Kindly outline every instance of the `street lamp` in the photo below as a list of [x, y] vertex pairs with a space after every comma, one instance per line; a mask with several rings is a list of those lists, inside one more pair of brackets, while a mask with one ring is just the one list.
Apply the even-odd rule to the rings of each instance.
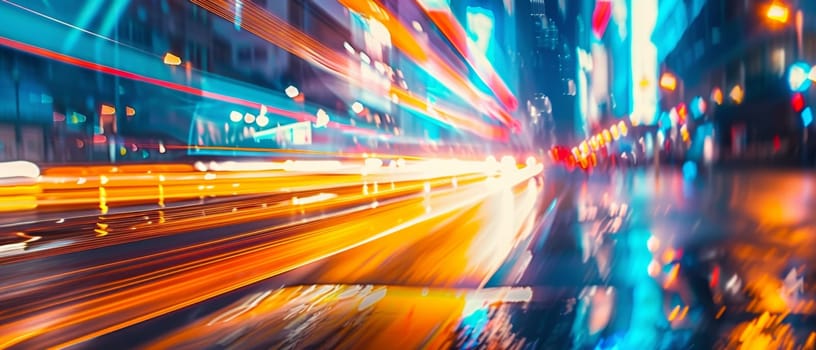
[[164, 55], [163, 60], [164, 64], [170, 65], [173, 66], [177, 66], [181, 64], [182, 62], [181, 58], [169, 52], [168, 52]]
[[232, 111], [230, 114], [230, 120], [233, 122], [240, 122], [243, 118], [244, 117], [243, 113], [242, 113], [238, 111]]
[[669, 73], [663, 73], [663, 74], [660, 79], [660, 87], [668, 91], [675, 91], [675, 90], [677, 86], [677, 79], [673, 74]]
[[734, 103], [738, 104], [742, 103], [742, 102], [744, 98], [744, 91], [740, 85], [738, 84], [733, 87], [730, 91], [729, 96]]
[[265, 114], [259, 114], [255, 119], [256, 124], [260, 127], [266, 127], [269, 123], [270, 120], [269, 119]]
[[255, 115], [254, 115], [250, 113], [246, 113], [244, 117], [244, 119], [245, 123], [250, 124], [254, 123], [256, 119]]
[[771, 20], [782, 23], [784, 24], [788, 22], [789, 16], [789, 11], [788, 7], [783, 4], [777, 3], [772, 3], [768, 8], [766, 13], [766, 17]]
[[285, 94], [290, 98], [294, 98], [301, 94], [298, 88], [292, 85], [289, 85], [285, 90]]
[[352, 111], [357, 114], [359, 114], [363, 112], [364, 111], [364, 107], [361, 102], [355, 101], [352, 105]]
[[801, 62], [797, 62], [790, 67], [788, 73], [788, 82], [790, 90], [794, 92], [802, 92], [808, 90], [811, 86], [813, 82], [810, 77], [813, 74], [811, 65]]
[[[789, 22], [790, 12], [790, 8], [785, 4], [778, 2], [773, 2], [768, 8], [765, 15], [768, 19], [782, 24], [786, 24]], [[795, 13], [794, 22], [797, 38], [797, 49], [796, 58], [798, 59], [803, 53], [803, 34], [804, 14], [801, 8], [797, 8]]]

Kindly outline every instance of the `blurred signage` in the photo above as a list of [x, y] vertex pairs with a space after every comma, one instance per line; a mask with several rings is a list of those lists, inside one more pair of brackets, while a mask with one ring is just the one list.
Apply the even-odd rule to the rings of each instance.
[[[657, 48], [651, 39], [657, 19], [658, 11], [657, 2], [645, 1], [636, 6], [632, 6], [631, 47], [631, 64], [632, 82], [643, 80], [650, 82], [658, 82], [658, 53]], [[657, 111], [657, 104], [658, 94], [657, 87], [653, 84], [649, 84], [642, 88], [632, 88], [632, 94], [633, 110], [630, 118], [633, 124], [654, 124], [658, 116]]]
[[592, 17], [592, 27], [594, 35], [598, 38], [602, 38], [607, 28], [609, 23], [612, 16], [612, 0], [597, 0], [596, 2], [594, 11]]
[[492, 11], [478, 7], [467, 7], [467, 29], [471, 38], [473, 39], [475, 46], [482, 54], [488, 54], [493, 40], [495, 17]]
[[293, 124], [288, 133], [289, 142], [294, 145], [308, 145], [312, 143], [312, 123], [308, 121], [302, 122]]
[[592, 80], [592, 95], [598, 103], [608, 103], [609, 89], [609, 56], [605, 47], [600, 44], [592, 44], [591, 52], [591, 64], [593, 69], [591, 74]]
[[278, 144], [307, 145], [312, 144], [312, 122], [308, 121], [307, 121], [284, 125], [269, 129], [257, 132], [254, 135], [255, 140], [274, 139]]

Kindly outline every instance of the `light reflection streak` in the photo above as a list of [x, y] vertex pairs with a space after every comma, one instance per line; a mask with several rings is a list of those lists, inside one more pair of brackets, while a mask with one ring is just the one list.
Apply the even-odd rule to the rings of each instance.
[[[204, 90], [182, 84], [167, 81], [130, 72], [126, 70], [107, 66], [84, 60], [64, 54], [9, 39], [4, 37], [0, 37], [0, 44], [11, 48], [83, 68], [101, 72], [112, 75], [169, 89], [193, 95], [243, 106], [258, 110], [263, 104], [244, 99]], [[305, 112], [296, 112], [278, 108], [268, 107], [271, 113], [301, 121], [317, 121], [317, 117]], [[330, 126], [349, 132], [365, 135], [376, 135], [376, 131], [332, 122]], [[165, 147], [161, 144], [157, 148]]]
[[469, 38], [465, 30], [456, 19], [449, 7], [440, 8], [427, 6], [424, 0], [416, 0], [416, 2], [447, 38], [458, 52], [464, 57], [467, 62], [476, 72], [483, 81], [491, 88], [494, 93], [505, 106], [512, 111], [516, 109], [518, 105], [518, 101], [509, 89], [504, 81], [498, 75], [489, 60], [480, 51], [471, 49], [472, 42]]
[[376, 0], [339, 0], [339, 2], [348, 8], [365, 16], [373, 18], [384, 24], [390, 30], [396, 46], [430, 74], [438, 79], [467, 101], [473, 101], [479, 106], [486, 108], [488, 115], [509, 126], [515, 126], [516, 122], [507, 110], [498, 105], [494, 99], [478, 90], [468, 78], [460, 74], [434, 51], [427, 47], [421, 47], [419, 41], [415, 40], [409, 29]]
[[[209, 209], [216, 213], [207, 216], [207, 222], [195, 217], [178, 216], [172, 226], [154, 225], [152, 221], [136, 223], [121, 222], [119, 227], [114, 229], [119, 233], [105, 241], [91, 240], [79, 242], [58, 251], [37, 253], [39, 257], [45, 254], [67, 253], [69, 249], [73, 251], [95, 248], [172, 234], [192, 230], [223, 226], [251, 220], [269, 219], [286, 215], [292, 210], [289, 206], [259, 206], [259, 200], [254, 200], [250, 206], [253, 209], [245, 209], [236, 215], [234, 211], [220, 212], [217, 205]], [[336, 188], [343, 195], [330, 198], [321, 197], [319, 202], [314, 200], [296, 204], [298, 209], [304, 213], [341, 207], [353, 203], [372, 198], [365, 194], [354, 193], [352, 189], [360, 183], [360, 175], [342, 177], [335, 176], [328, 179], [317, 176], [301, 178], [301, 181], [308, 179], [312, 181], [312, 186], [297, 188], [297, 184], [292, 183], [293, 178], [281, 178], [282, 183], [293, 187], [295, 192], [316, 189]], [[448, 181], [443, 172], [439, 178], [432, 178], [430, 182], [418, 180], [410, 174], [401, 177], [390, 174], [383, 175], [383, 178], [389, 178], [401, 186], [379, 195], [380, 200], [420, 191], [425, 187], [425, 183], [432, 183], [442, 186]], [[248, 179], [257, 182], [259, 186], [272, 189], [264, 189], [248, 186], [247, 180], [243, 180], [244, 188], [248, 190], [247, 194], [256, 194], [265, 191], [279, 192], [280, 188], [274, 187], [272, 179], [262, 176]], [[483, 178], [482, 174], [468, 175], [463, 172], [463, 181], [470, 182]], [[104, 229], [96, 228], [95, 232], [99, 235], [107, 235], [112, 229]], [[228, 183], [235, 180], [221, 179]], [[128, 226], [132, 232], [124, 231]], [[133, 191], [139, 192], [143, 190], [137, 188]], [[166, 219], [160, 218], [160, 224]]]
[[[237, 247], [235, 239], [224, 239], [219, 242], [207, 242], [187, 250], [166, 251], [163, 256], [145, 256], [142, 260], [117, 262], [117, 266], [95, 266], [83, 272], [85, 276], [105, 280], [104, 274], [132, 270], [131, 274], [152, 264], [169, 266], [144, 275], [139, 274], [82, 290], [65, 291], [66, 295], [54, 295], [38, 300], [39, 305], [23, 305], [2, 315], [8, 322], [0, 322], [0, 348], [29, 341], [43, 342], [60, 347], [70, 346], [179, 309], [349, 250], [402, 231], [417, 229], [455, 217], [462, 210], [485, 200], [492, 191], [485, 192], [485, 184], [483, 180], [470, 183], [461, 183], [457, 189], [437, 189], [429, 197], [434, 210], [429, 213], [425, 211], [422, 198], [398, 200], [394, 203], [333, 219], [321, 221], [317, 229], [304, 231], [291, 227], [288, 235], [279, 233], [270, 243], [268, 236], [270, 229], [244, 233], [244, 237], [255, 243]], [[21, 283], [3, 285], [3, 298], [10, 298], [28, 288], [44, 288], [44, 282], [56, 277], [57, 284], [76, 279], [65, 276], [53, 276]], [[522, 184], [539, 172], [540, 167], [502, 174], [498, 183], [500, 187]], [[189, 218], [190, 224], [207, 225], [216, 221], [202, 222], [196, 218]], [[365, 215], [370, 220], [353, 220], [355, 216]], [[421, 182], [416, 184], [418, 191], [425, 183]], [[49, 334], [48, 340], [39, 336]], [[235, 217], [231, 212], [225, 215]], [[53, 282], [45, 284], [54, 287]]]
[[[359, 168], [335, 161], [303, 161], [299, 160], [280, 163], [269, 163], [265, 166], [239, 163], [214, 163], [209, 165], [213, 172], [200, 172], [203, 165], [193, 166], [182, 164], [147, 164], [143, 165], [80, 167], [69, 166], [46, 169], [33, 185], [0, 186], [0, 211], [18, 211], [39, 208], [66, 208], [79, 209], [98, 208], [103, 214], [108, 212], [111, 208], [137, 204], [156, 204], [163, 208], [168, 203], [202, 198], [225, 197], [241, 195], [250, 195], [316, 188], [320, 186], [349, 185], [359, 182]], [[372, 177], [367, 180], [380, 183], [416, 179], [453, 176], [480, 172], [481, 162], [450, 161], [432, 161], [428, 164], [445, 164], [458, 166], [431, 167], [424, 162], [416, 162], [407, 167], [387, 168], [365, 172]], [[321, 177], [309, 176], [316, 173], [333, 174], [331, 181]], [[240, 180], [241, 186], [233, 185]], [[272, 170], [252, 170], [262, 168]]]
[[[513, 344], [522, 345], [523, 341], [518, 340], [507, 343], [513, 326], [508, 312], [503, 308], [532, 301], [533, 291], [527, 288], [494, 288], [473, 292], [454, 289], [425, 288], [420, 292], [416, 288], [393, 286], [352, 285], [314, 285], [280, 289], [257, 305], [249, 312], [244, 312], [226, 322], [212, 322], [216, 319], [223, 320], [228, 311], [247, 304], [252, 297], [243, 300], [149, 345], [146, 349], [187, 348], [198, 348], [222, 341], [225, 346], [250, 348], [258, 346], [257, 338], [280, 339], [266, 346], [279, 347], [295, 343], [305, 347], [329, 344], [337, 348], [354, 348], [355, 335], [347, 330], [377, 329], [377, 332], [366, 332], [366, 346], [373, 348], [440, 348], [454, 340], [451, 335], [441, 330], [463, 328], [475, 325], [467, 316], [477, 311], [490, 309], [497, 317], [480, 319], [478, 329], [489, 334], [493, 346]], [[297, 310], [309, 310], [310, 317], [294, 317]], [[360, 306], [373, 299], [379, 300], [362, 311]], [[469, 334], [468, 339], [477, 340], [475, 334]], [[474, 308], [467, 305], [479, 305]]]

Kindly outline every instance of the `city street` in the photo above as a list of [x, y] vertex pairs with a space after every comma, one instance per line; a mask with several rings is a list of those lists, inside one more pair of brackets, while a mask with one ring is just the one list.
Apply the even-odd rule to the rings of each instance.
[[[461, 285], [427, 282], [415, 286], [409, 278], [395, 285], [393, 270], [380, 269], [361, 278], [354, 265], [344, 268], [347, 272], [332, 279], [343, 283], [310, 284], [313, 269], [304, 276], [291, 276], [304, 287], [283, 287], [286, 282], [270, 283], [267, 290], [257, 289], [240, 300], [150, 345], [154, 348], [191, 348], [216, 343], [228, 347], [307, 347], [322, 344], [351, 349], [362, 344], [386, 344], [400, 348], [470, 348], [479, 346], [509, 348], [622, 348], [626, 349], [733, 348], [737, 347], [811, 349], [816, 345], [816, 335], [810, 326], [816, 315], [812, 267], [816, 259], [810, 249], [816, 224], [805, 212], [787, 208], [784, 215], [769, 215], [764, 208], [787, 206], [786, 198], [797, 198], [797, 207], [814, 203], [814, 193], [805, 191], [816, 179], [815, 174], [774, 170], [742, 172], [718, 170], [689, 182], [678, 171], [666, 169], [658, 176], [643, 170], [594, 175], [589, 179], [551, 175], [546, 186], [562, 188], [552, 226], [540, 227], [521, 249], [529, 252], [531, 259], [507, 263], [527, 269], [519, 281], [497, 276], [483, 289], [462, 289]], [[677, 272], [664, 260], [669, 254], [690, 256], [688, 261], [713, 267], [702, 276], [711, 287], [708, 302], [698, 291], [693, 273]], [[389, 258], [410, 260], [414, 266], [435, 257], [423, 245], [417, 244], [418, 252], [403, 248]], [[793, 281], [805, 280], [802, 292], [795, 292], [788, 274], [793, 267], [799, 269]], [[716, 304], [713, 319], [706, 321], [706, 304]], [[346, 253], [349, 257], [370, 251], [362, 246]], [[768, 186], [769, 179], [785, 178], [784, 185]], [[736, 184], [711, 190], [724, 182]], [[323, 265], [342, 266], [345, 261]], [[774, 250], [763, 249], [772, 242]], [[358, 255], [364, 262], [370, 255]], [[662, 265], [655, 270], [653, 260]], [[490, 246], [478, 245], [487, 252]]]
[[251, 0], [1, 0], [0, 13], [0, 349], [117, 349], [580, 350], [816, 350], [816, 28], [816, 0]]
[[[324, 210], [324, 218], [290, 226], [270, 214], [259, 216], [248, 207], [231, 213], [240, 224], [209, 230], [185, 223], [202, 217], [187, 211], [167, 215], [162, 225], [176, 233], [163, 238], [86, 247], [79, 253], [65, 251], [78, 237], [52, 240], [63, 247], [37, 250], [15, 256], [0, 269], [6, 282], [2, 287], [3, 347], [52, 346], [107, 347], [138, 343], [155, 348], [197, 348], [206, 343], [242, 348], [317, 345], [330, 341], [339, 349], [401, 340], [400, 348], [463, 346], [469, 344], [583, 348], [617, 341], [624, 348], [671, 349], [696, 344], [702, 349], [718, 344], [755, 343], [813, 345], [815, 335], [808, 326], [816, 314], [812, 245], [816, 223], [804, 209], [814, 203], [814, 174], [782, 170], [710, 170], [691, 180], [675, 169], [665, 168], [658, 174], [646, 169], [619, 170], [587, 176], [550, 169], [540, 187], [518, 177], [514, 200], [498, 192], [487, 202], [482, 181], [433, 192], [429, 212], [422, 192], [365, 209], [347, 209], [335, 220], [332, 210]], [[699, 276], [711, 286], [709, 300], [694, 283]], [[691, 269], [694, 264], [710, 267], [701, 276], [674, 269]], [[417, 330], [410, 338], [398, 337], [406, 329]], [[716, 331], [698, 328], [700, 324], [716, 324]], [[704, 321], [710, 307], [718, 318]], [[796, 278], [786, 278], [791, 269], [798, 269]], [[791, 286], [803, 279], [801, 292]], [[365, 327], [349, 327], [348, 321]]]
[[[131, 215], [119, 214], [83, 232], [83, 223], [67, 228], [75, 235], [52, 236], [48, 229], [53, 223], [34, 224], [27, 232], [17, 232], [24, 237], [50, 237], [41, 244], [37, 241], [16, 254], [3, 257], [0, 272], [6, 282], [2, 287], [2, 347], [65, 347], [84, 342], [185, 308], [359, 247], [366, 250], [387, 240], [390, 250], [411, 246], [410, 240], [399, 243], [408, 234], [420, 241], [426, 235], [449, 230], [437, 250], [461, 254], [448, 257], [450, 264], [440, 265], [445, 272], [425, 270], [417, 263], [412, 267], [419, 275], [412, 277], [410, 271], [393, 268], [394, 276], [412, 278], [419, 283], [439, 278], [451, 286], [466, 280], [473, 287], [479, 287], [513, 246], [514, 237], [499, 237], [496, 232], [518, 232], [522, 236], [528, 235], [538, 187], [533, 177], [542, 170], [540, 165], [501, 170], [498, 176], [468, 172], [468, 163], [462, 163], [457, 168], [437, 171], [436, 176], [422, 181], [399, 181], [412, 173], [411, 169], [394, 174], [387, 168], [378, 177], [395, 180], [393, 187], [375, 182], [351, 189], [342, 188], [332, 196], [304, 196], [280, 203], [268, 203], [270, 198], [237, 199], [229, 204], [179, 208], [165, 212]], [[495, 242], [495, 255], [475, 256], [462, 249], [459, 239], [481, 239]], [[323, 275], [332, 278], [345, 270], [344, 264], [336, 264], [336, 271], [325, 271]], [[486, 212], [502, 213], [497, 219], [488, 219]], [[357, 262], [353, 254], [349, 259], [351, 268]], [[372, 179], [358, 174], [357, 178]]]

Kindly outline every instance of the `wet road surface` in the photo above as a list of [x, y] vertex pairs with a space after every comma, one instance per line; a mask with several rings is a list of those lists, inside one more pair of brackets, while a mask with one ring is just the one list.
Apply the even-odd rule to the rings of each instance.
[[[325, 284], [309, 287], [309, 275], [299, 279], [307, 287], [274, 289], [257, 304], [285, 303], [266, 312], [232, 318], [216, 328], [193, 324], [151, 345], [157, 348], [192, 346], [190, 341], [219, 342], [226, 347], [270, 346], [319, 347], [323, 340], [339, 348], [364, 347], [388, 341], [399, 348], [640, 349], [813, 349], [815, 342], [813, 269], [816, 257], [810, 250], [816, 238], [816, 223], [808, 211], [800, 209], [816, 203], [816, 194], [810, 190], [816, 175], [773, 171], [740, 172], [714, 171], [690, 179], [677, 172], [664, 168], [659, 175], [648, 171], [617, 172], [586, 177], [548, 174], [543, 197], [536, 234], [517, 247], [483, 291], [491, 296], [481, 299], [468, 295], [475, 290], [432, 289], [416, 286], [393, 293], [374, 293], [379, 288], [395, 288], [392, 280], [372, 278], [343, 280], [343, 285]], [[325, 310], [309, 316], [279, 315], [293, 306]], [[509, 285], [532, 287], [519, 298], [507, 298]], [[360, 283], [374, 285], [356, 293], [335, 292]], [[263, 336], [248, 335], [257, 323], [277, 326], [264, 328]], [[364, 312], [374, 297], [379, 301], [374, 311]], [[439, 292], [432, 307], [422, 299]], [[359, 319], [360, 328], [337, 320]], [[353, 296], [351, 300], [335, 301], [334, 295]], [[419, 332], [418, 336], [402, 337], [408, 329]], [[211, 317], [234, 309], [234, 304]], [[277, 296], [292, 293], [302, 298]], [[511, 271], [523, 270], [520, 278]]]
[[[703, 171], [693, 179], [677, 171], [663, 168], [659, 174], [645, 170], [616, 171], [587, 177], [548, 171], [535, 204], [536, 221], [518, 215], [507, 223], [507, 203], [516, 210], [532, 204], [521, 189], [510, 203], [500, 194], [489, 203], [471, 206], [451, 218], [440, 218], [419, 234], [414, 230], [388, 236], [158, 318], [79, 344], [79, 349], [141, 344], [138, 347], [183, 349], [218, 348], [452, 348], [585, 349], [606, 348], [633, 349], [813, 349], [816, 337], [813, 332], [816, 312], [814, 280], [816, 224], [812, 209], [816, 201], [816, 175], [790, 171]], [[517, 234], [532, 229], [532, 235]]]

